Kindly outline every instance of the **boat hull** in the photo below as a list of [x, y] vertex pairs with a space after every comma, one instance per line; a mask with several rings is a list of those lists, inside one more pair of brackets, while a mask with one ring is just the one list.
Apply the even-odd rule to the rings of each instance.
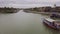
[[55, 29], [59, 30], [57, 28], [53, 26], [48, 24], [45, 22], [43, 22], [44, 24], [50, 28]]

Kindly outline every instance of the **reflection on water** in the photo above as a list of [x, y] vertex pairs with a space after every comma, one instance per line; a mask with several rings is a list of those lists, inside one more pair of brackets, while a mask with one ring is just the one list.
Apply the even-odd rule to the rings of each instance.
[[20, 12], [12, 14], [0, 14], [0, 34], [59, 34], [59, 31], [54, 30], [49, 28], [45, 26], [44, 25], [42, 22], [42, 18], [47, 16], [39, 14], [27, 13], [23, 12], [23, 10], [20, 11]]

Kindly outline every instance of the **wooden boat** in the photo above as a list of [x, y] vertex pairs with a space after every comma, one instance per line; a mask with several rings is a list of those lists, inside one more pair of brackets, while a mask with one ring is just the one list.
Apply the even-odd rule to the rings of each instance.
[[56, 29], [60, 29], [60, 21], [59, 20], [55, 20], [50, 18], [44, 18], [43, 21], [43, 23], [52, 28]]

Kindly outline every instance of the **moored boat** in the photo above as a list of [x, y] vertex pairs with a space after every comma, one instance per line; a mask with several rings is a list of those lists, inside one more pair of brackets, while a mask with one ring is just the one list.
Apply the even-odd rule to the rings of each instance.
[[44, 18], [43, 21], [43, 23], [52, 28], [56, 29], [60, 29], [60, 21], [59, 20], [55, 20], [50, 18]]
[[60, 14], [59, 14], [54, 13], [49, 16], [52, 18], [60, 18]]

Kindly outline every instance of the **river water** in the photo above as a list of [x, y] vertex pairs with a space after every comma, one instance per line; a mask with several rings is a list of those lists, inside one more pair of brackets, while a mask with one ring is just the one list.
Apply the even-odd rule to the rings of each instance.
[[44, 15], [39, 14], [29, 13], [23, 12], [23, 10], [21, 10], [17, 13], [7, 14], [0, 14], [0, 34], [60, 34], [59, 31], [60, 33], [60, 31], [54, 30], [45, 26], [42, 22], [42, 18], [47, 17]]

